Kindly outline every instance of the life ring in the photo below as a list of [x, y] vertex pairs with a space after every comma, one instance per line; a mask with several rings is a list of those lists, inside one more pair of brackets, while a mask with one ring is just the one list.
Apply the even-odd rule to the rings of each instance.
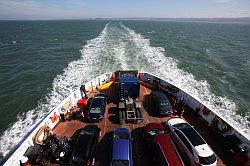
[[53, 113], [55, 114], [51, 117], [50, 118], [52, 122], [53, 123], [57, 122], [59, 119], [59, 115], [56, 114], [56, 112]]
[[230, 130], [231, 128], [228, 124], [218, 117], [216, 117], [213, 121], [212, 125], [214, 129], [218, 132], [222, 134], [224, 134]]
[[212, 110], [209, 110], [205, 105], [202, 111], [204, 115], [208, 115], [211, 111]]
[[40, 145], [43, 145], [45, 140], [50, 136], [51, 130], [49, 126], [45, 125], [41, 127], [40, 128], [37, 132], [33, 138], [36, 143]]

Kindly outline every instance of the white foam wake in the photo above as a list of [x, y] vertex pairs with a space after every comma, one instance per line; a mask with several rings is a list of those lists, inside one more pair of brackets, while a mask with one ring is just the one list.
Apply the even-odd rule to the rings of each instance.
[[47, 96], [44, 102], [39, 103], [37, 108], [35, 109], [19, 115], [16, 122], [6, 130], [0, 138], [0, 157], [1, 155], [5, 156], [14, 146], [18, 144], [25, 135], [43, 118], [65, 98], [74, 90], [76, 90], [83, 81], [83, 80], [90, 79], [97, 75], [92, 75], [98, 66], [95, 66], [95, 58], [98, 58], [102, 49], [102, 44], [105, 39], [108, 23], [99, 36], [87, 42], [81, 51], [82, 57], [78, 60], [71, 62], [66, 69], [64, 69], [63, 73], [59, 75], [55, 78], [53, 82], [52, 91]]
[[177, 65], [178, 61], [170, 57], [166, 57], [164, 48], [158, 47], [154, 47], [150, 46], [150, 41], [139, 34], [135, 33], [134, 31], [123, 25], [123, 28], [127, 30], [133, 40], [135, 45], [139, 51], [137, 56], [139, 56], [139, 60], [142, 61], [144, 60], [144, 63], [139, 70], [143, 70], [154, 74], [160, 77], [170, 81], [182, 89], [191, 94], [202, 101], [206, 105], [227, 119], [230, 123], [235, 125], [239, 129], [245, 133], [250, 133], [249, 129], [250, 123], [247, 119], [247, 116], [243, 117], [237, 114], [236, 115], [237, 109], [235, 103], [224, 96], [217, 96], [211, 93], [209, 89], [210, 89], [210, 85], [205, 80], [197, 81], [192, 74], [178, 68]]

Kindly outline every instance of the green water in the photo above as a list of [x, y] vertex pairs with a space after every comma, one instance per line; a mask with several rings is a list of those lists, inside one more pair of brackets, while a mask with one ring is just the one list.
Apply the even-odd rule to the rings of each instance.
[[0, 21], [0, 135], [0, 151], [4, 155], [42, 118], [73, 90], [77, 89], [82, 80], [88, 80], [106, 72], [122, 69], [136, 69], [153, 73], [173, 82], [216, 110], [221, 111], [223, 115], [249, 131], [250, 83], [250, 69], [249, 65], [250, 47], [250, 24], [242, 23], [187, 22], [163, 21], [130, 21], [80, 20], [78, 21]]

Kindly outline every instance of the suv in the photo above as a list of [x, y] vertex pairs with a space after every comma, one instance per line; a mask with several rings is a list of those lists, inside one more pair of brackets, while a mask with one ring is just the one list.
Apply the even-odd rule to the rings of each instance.
[[90, 105], [87, 115], [87, 120], [92, 121], [101, 121], [103, 119], [105, 111], [106, 103], [106, 98], [102, 96], [98, 96], [94, 97]]
[[169, 134], [168, 135], [165, 129], [161, 124], [157, 123], [148, 123], [144, 128], [144, 138], [149, 146], [150, 149], [153, 154], [153, 158], [156, 165], [167, 166], [175, 165], [176, 166], [184, 166], [184, 164], [172, 140]]
[[112, 153], [112, 157], [111, 166], [131, 166], [133, 165], [132, 156], [132, 141], [131, 134], [129, 130], [125, 128], [118, 128], [113, 131], [113, 142]]
[[211, 166], [215, 166], [217, 162], [216, 158], [213, 151], [212, 150], [205, 141], [200, 135], [192, 126], [182, 119], [180, 118], [173, 118], [169, 120], [168, 120], [166, 124], [166, 127], [168, 127], [173, 137], [181, 151], [184, 159], [187, 163], [187, 165], [191, 165], [198, 166], [196, 165]]
[[152, 102], [156, 107], [157, 111], [160, 116], [164, 116], [169, 115], [173, 113], [171, 104], [167, 97], [163, 92], [159, 91], [152, 91], [150, 95], [151, 100]]
[[72, 160], [74, 164], [79, 165], [87, 165], [87, 166], [95, 164], [94, 163], [94, 159], [93, 159], [96, 147], [98, 142], [98, 138], [100, 134], [100, 128], [96, 125], [87, 125], [89, 126], [85, 126], [78, 137], [77, 140], [73, 153], [73, 158]]

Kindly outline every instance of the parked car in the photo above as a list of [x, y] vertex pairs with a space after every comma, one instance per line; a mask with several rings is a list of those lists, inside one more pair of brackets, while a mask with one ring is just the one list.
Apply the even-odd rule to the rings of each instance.
[[163, 92], [159, 91], [152, 91], [150, 95], [151, 101], [152, 103], [156, 108], [158, 115], [163, 116], [169, 115], [173, 113], [172, 107], [170, 102], [167, 97]]
[[153, 158], [156, 165], [166, 166], [173, 165], [178, 166], [182, 166], [184, 165], [182, 160], [178, 152], [178, 151], [173, 142], [172, 139], [162, 124], [158, 123], [148, 123], [144, 128], [144, 139], [147, 143], [147, 144], [153, 155]]
[[118, 128], [113, 131], [113, 142], [112, 153], [111, 166], [131, 166], [133, 165], [132, 154], [132, 141], [131, 134], [129, 130], [125, 128]]
[[196, 165], [211, 166], [215, 166], [217, 162], [216, 156], [215, 156], [213, 151], [212, 150], [206, 142], [194, 128], [184, 120], [180, 118], [173, 118], [169, 120], [168, 120], [166, 124], [166, 127], [168, 127], [171, 133], [171, 134], [179, 148], [182, 153], [182, 155], [187, 164], [187, 165], [198, 166]]
[[87, 120], [90, 121], [101, 121], [103, 118], [105, 113], [106, 103], [106, 98], [102, 96], [98, 96], [94, 97], [91, 103], [87, 113]]
[[75, 147], [73, 151], [73, 159], [72, 157], [73, 164], [78, 165], [84, 165], [88, 166], [90, 165], [94, 165], [94, 161], [95, 150], [97, 146], [98, 140], [98, 138], [100, 134], [100, 128], [96, 125], [86, 125], [88, 126], [84, 127], [77, 139], [77, 141]]

